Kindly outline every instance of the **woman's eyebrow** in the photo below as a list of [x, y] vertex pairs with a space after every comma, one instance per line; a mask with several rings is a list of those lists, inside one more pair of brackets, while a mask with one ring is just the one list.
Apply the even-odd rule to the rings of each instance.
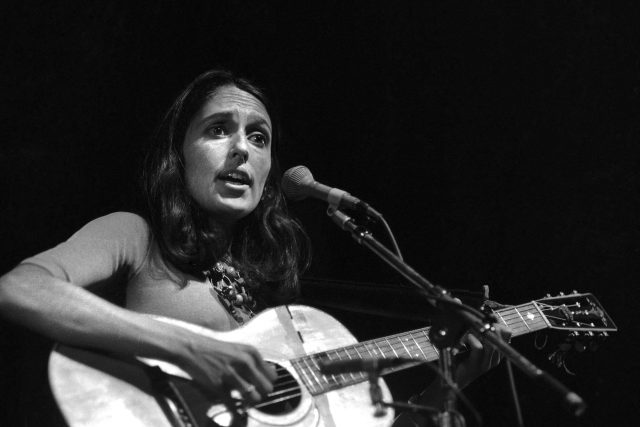
[[200, 121], [200, 123], [205, 123], [218, 120], [228, 120], [233, 117], [234, 113], [232, 112], [227, 112], [223, 111], [221, 112], [217, 112], [204, 117]]
[[263, 115], [259, 114], [250, 114], [249, 116], [250, 124], [254, 125], [258, 125], [266, 127], [270, 132], [271, 130], [271, 125], [269, 121]]

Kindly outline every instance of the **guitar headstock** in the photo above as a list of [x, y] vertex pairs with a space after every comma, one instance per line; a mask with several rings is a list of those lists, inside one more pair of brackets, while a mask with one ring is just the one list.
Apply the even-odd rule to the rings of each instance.
[[550, 296], [533, 302], [544, 316], [549, 328], [559, 330], [571, 331], [574, 335], [595, 336], [607, 336], [609, 332], [616, 332], [617, 328], [611, 318], [606, 312], [598, 300], [591, 293], [579, 293], [574, 290], [571, 294], [565, 294], [561, 293], [557, 296]]
[[[559, 368], [563, 367], [568, 374], [575, 375], [567, 366], [567, 358], [570, 353], [581, 353], [588, 349], [595, 351], [611, 332], [616, 332], [617, 328], [611, 318], [606, 312], [600, 303], [592, 294], [573, 292], [566, 295], [561, 293], [557, 296], [550, 296], [533, 302], [543, 315], [550, 329], [569, 332], [548, 357], [549, 361]], [[540, 350], [546, 346], [548, 338], [545, 334], [542, 344], [536, 339], [536, 347]]]

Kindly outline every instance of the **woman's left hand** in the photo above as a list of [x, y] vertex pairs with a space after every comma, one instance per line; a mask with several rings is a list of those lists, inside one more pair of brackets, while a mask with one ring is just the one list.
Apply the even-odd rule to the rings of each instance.
[[[500, 352], [487, 342], [484, 346], [479, 339], [469, 333], [461, 341], [470, 351], [461, 362], [457, 364], [454, 375], [454, 379], [460, 389], [462, 389], [479, 376], [494, 367], [498, 365], [501, 360]], [[441, 407], [445, 396], [444, 390], [440, 380], [436, 379], [424, 391], [410, 400], [410, 402], [433, 407]], [[428, 424], [427, 419], [422, 415], [405, 412], [395, 420], [394, 427], [424, 425]], [[501, 338], [506, 341], [510, 340], [511, 332], [506, 328], [499, 325], [495, 327]]]
[[[500, 363], [502, 357], [499, 351], [487, 341], [484, 345], [477, 337], [469, 333], [461, 340], [470, 351], [468, 355], [462, 362], [457, 365], [455, 372], [455, 379], [459, 387], [462, 388], [466, 386], [482, 374], [496, 366]], [[503, 340], [509, 341], [512, 333], [506, 328], [498, 324], [495, 328]]]

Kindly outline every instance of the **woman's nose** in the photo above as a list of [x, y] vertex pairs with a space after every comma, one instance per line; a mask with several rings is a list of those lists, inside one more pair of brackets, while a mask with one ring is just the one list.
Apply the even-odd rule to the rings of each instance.
[[248, 159], [249, 150], [248, 152], [248, 142], [245, 135], [236, 134], [231, 142], [232, 145], [230, 151], [230, 157], [235, 158], [237, 157], [241, 159], [242, 163], [246, 162]]

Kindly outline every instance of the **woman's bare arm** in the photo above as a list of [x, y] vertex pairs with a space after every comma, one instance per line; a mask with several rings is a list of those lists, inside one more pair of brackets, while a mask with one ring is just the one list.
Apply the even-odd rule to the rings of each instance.
[[166, 360], [181, 367], [203, 386], [213, 392], [222, 395], [233, 389], [242, 390], [253, 384], [257, 390], [244, 397], [254, 401], [260, 400], [258, 393], [263, 395], [271, 391], [274, 374], [253, 347], [211, 339], [177, 326], [158, 321], [149, 316], [121, 308], [95, 295], [83, 288], [53, 277], [43, 268], [28, 264], [22, 264], [0, 278], [0, 316], [40, 333], [56, 341], [71, 345], [89, 347], [124, 354]]

